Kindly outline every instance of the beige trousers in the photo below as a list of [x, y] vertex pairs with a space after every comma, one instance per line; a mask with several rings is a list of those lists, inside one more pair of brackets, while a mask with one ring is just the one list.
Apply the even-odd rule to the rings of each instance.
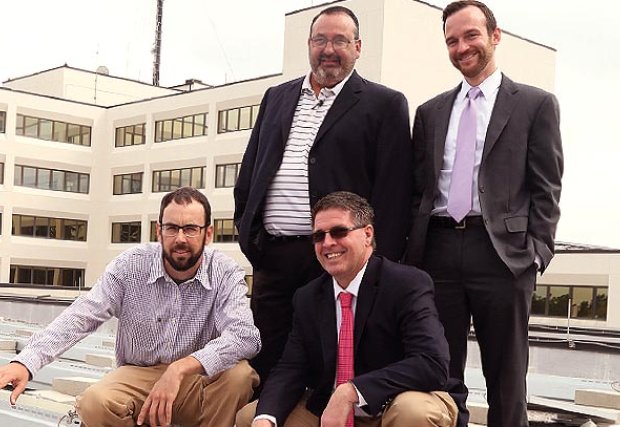
[[[355, 427], [452, 427], [456, 426], [458, 411], [456, 404], [447, 392], [433, 392], [429, 393], [409, 391], [397, 395], [381, 417], [355, 417]], [[320, 419], [305, 408], [306, 401], [302, 399], [293, 410], [282, 427], [319, 427]], [[237, 414], [236, 421], [236, 427], [250, 427], [255, 416], [257, 400], [243, 407]]]
[[[248, 402], [259, 382], [258, 376], [245, 360], [235, 366], [213, 377], [207, 377], [203, 375], [195, 375], [188, 377], [182, 382], [173, 406], [172, 424], [184, 427], [233, 427], [236, 412]], [[168, 365], [158, 365], [151, 367], [122, 366], [109, 373], [98, 382], [87, 388], [82, 395], [77, 398], [76, 407], [83, 424], [89, 427], [134, 427], [142, 406], [153, 386], [165, 371]]]

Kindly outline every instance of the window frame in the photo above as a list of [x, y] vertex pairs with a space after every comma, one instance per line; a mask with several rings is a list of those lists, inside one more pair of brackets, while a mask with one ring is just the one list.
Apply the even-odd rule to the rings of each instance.
[[[82, 146], [91, 146], [92, 127], [75, 123], [66, 122], [50, 119], [20, 114], [16, 114], [16, 127], [15, 131], [17, 136], [24, 136], [42, 140], [58, 142]], [[68, 130], [72, 127], [77, 127], [78, 131], [77, 137], [70, 138]], [[51, 133], [43, 132], [43, 125], [49, 123]]]
[[[89, 194], [90, 174], [80, 172], [47, 168], [17, 164], [16, 163], [14, 171], [14, 185], [44, 190], [54, 191], [58, 191], [81, 194]], [[24, 185], [24, 171], [33, 170], [33, 185]], [[76, 177], [76, 191], [68, 189], [67, 174]], [[39, 185], [39, 177], [44, 175], [45, 170], [49, 173], [49, 179], [46, 186]], [[58, 187], [58, 182], [54, 180], [54, 173], [61, 174], [60, 178], [62, 182]]]

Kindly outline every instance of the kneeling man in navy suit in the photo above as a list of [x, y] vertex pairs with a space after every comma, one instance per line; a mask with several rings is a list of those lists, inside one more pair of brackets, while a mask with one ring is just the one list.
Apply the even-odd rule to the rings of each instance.
[[268, 378], [259, 400], [245, 406], [237, 415], [237, 427], [339, 427], [456, 426], [458, 412], [455, 402], [447, 392], [449, 354], [446, 340], [434, 304], [433, 285], [429, 276], [417, 268], [398, 264], [373, 254], [374, 246], [373, 210], [365, 199], [350, 192], [335, 192], [321, 199], [314, 207], [312, 213], [313, 234], [312, 239], [316, 256], [326, 273], [298, 290], [295, 295], [293, 327], [282, 357]]

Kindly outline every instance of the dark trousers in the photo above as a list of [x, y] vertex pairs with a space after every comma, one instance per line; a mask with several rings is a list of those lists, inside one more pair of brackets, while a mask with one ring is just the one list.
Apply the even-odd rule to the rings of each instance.
[[435, 300], [450, 348], [450, 376], [463, 380], [467, 354], [467, 340], [472, 318], [481, 354], [482, 368], [486, 380], [488, 405], [488, 427], [528, 427], [526, 401], [526, 378], [528, 362], [528, 322], [536, 275], [535, 264], [518, 278], [513, 275], [497, 254], [483, 224], [461, 230], [430, 225], [429, 229], [423, 267], [433, 278], [435, 285]]
[[296, 290], [321, 274], [323, 271], [315, 256], [313, 246], [309, 238], [294, 240], [274, 240], [268, 237], [263, 242], [263, 254], [260, 261], [260, 265], [254, 268], [253, 287], [251, 299], [251, 306], [253, 313], [254, 321], [260, 332], [262, 343], [262, 348], [260, 352], [251, 362], [252, 367], [258, 372], [261, 380], [261, 389], [269, 374], [278, 361], [282, 353], [292, 326], [292, 297]]

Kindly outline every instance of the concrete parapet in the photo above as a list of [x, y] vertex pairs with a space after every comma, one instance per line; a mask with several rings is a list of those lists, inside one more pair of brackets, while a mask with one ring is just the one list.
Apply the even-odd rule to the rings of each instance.
[[103, 339], [101, 343], [102, 346], [114, 349], [115, 347], [115, 341], [113, 340], [107, 339]]
[[612, 390], [607, 391], [605, 390], [583, 389], [577, 389], [575, 392], [575, 396], [574, 400], [576, 404], [613, 409], [620, 409], [620, 393]]
[[[21, 407], [38, 408], [47, 411], [59, 414], [63, 414], [66, 413], [73, 408], [73, 403], [70, 404], [58, 402], [29, 393], [23, 393], [17, 401], [16, 408], [18, 409]], [[0, 390], [0, 399], [8, 402], [10, 394], [10, 392], [5, 390]]]
[[54, 391], [55, 391], [69, 395], [74, 396], [81, 394], [86, 388], [98, 381], [98, 379], [89, 378], [85, 377], [58, 377], [53, 379], [52, 386]]
[[6, 351], [15, 352], [17, 346], [17, 342], [14, 340], [4, 339], [0, 339], [0, 351]]
[[488, 405], [485, 403], [471, 402], [467, 402], [467, 407], [470, 413], [470, 426], [475, 425], [483, 425], [483, 426], [487, 425], [487, 421]]
[[70, 395], [66, 394], [53, 390], [37, 390], [28, 392], [28, 395], [34, 396], [38, 398], [47, 400], [68, 405], [73, 405], [75, 402], [75, 396]]
[[116, 365], [115, 357], [106, 355], [96, 354], [85, 354], [85, 363], [96, 366], [114, 368]]

